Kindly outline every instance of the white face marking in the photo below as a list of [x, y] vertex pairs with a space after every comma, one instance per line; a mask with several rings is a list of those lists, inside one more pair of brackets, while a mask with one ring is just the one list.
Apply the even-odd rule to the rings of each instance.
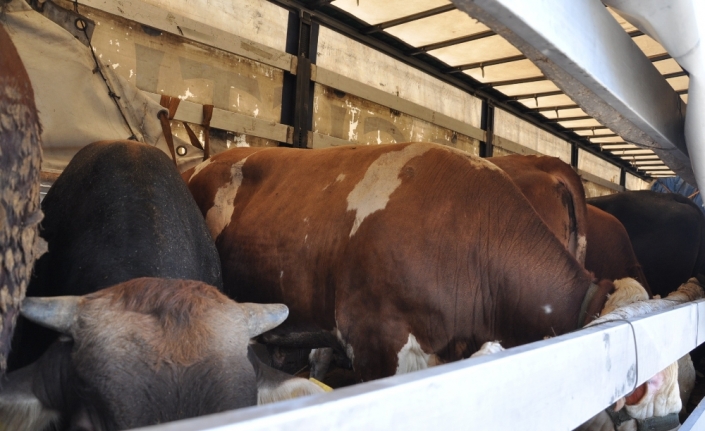
[[410, 144], [400, 151], [394, 151], [382, 155], [370, 165], [363, 178], [355, 187], [347, 197], [347, 211], [356, 211], [356, 217], [349, 236], [352, 237], [356, 232], [366, 217], [375, 212], [385, 208], [391, 195], [401, 184], [399, 173], [409, 160], [425, 153], [433, 147], [425, 144]]
[[349, 358], [351, 362], [354, 362], [354, 352], [352, 346], [348, 344], [347, 343], [343, 338], [343, 337], [338, 328], [337, 327], [334, 329], [334, 333], [337, 338], [341, 344], [345, 349], [346, 354], [348, 358]]
[[485, 342], [478, 351], [472, 354], [471, 357], [479, 357], [496, 353], [500, 352], [505, 350], [498, 341], [494, 341], [490, 342]]
[[546, 314], [551, 314], [552, 312], [552, 306], [549, 304], [545, 304], [547, 305], [542, 306], [543, 309]]
[[231, 166], [231, 181], [218, 189], [214, 198], [214, 205], [208, 211], [206, 215], [206, 223], [213, 239], [216, 239], [228, 224], [230, 223], [234, 209], [234, 202], [238, 189], [242, 183], [243, 177], [242, 169], [247, 158], [245, 158]]
[[194, 170], [188, 181], [190, 184], [190, 182], [197, 174], [211, 163], [212, 159], [210, 157], [209, 159], [197, 165]]
[[415, 336], [410, 333], [407, 342], [398, 353], [398, 366], [395, 374], [403, 374], [428, 368], [431, 366], [438, 365], [440, 362], [439, 358], [434, 354], [428, 354], [423, 351]]

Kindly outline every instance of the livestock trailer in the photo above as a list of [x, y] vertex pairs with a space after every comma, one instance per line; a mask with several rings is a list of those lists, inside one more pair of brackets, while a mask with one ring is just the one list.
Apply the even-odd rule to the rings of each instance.
[[[705, 5], [697, 0], [604, 1], [590, 0], [384, 0], [32, 0], [34, 9], [20, 7], [15, 0], [0, 23], [8, 27], [32, 81], [43, 130], [42, 195], [80, 148], [96, 140], [133, 138], [171, 152], [181, 171], [201, 163], [205, 151], [213, 155], [234, 147], [287, 147], [311, 149], [351, 145], [379, 145], [402, 142], [434, 142], [484, 158], [514, 154], [556, 156], [579, 173], [588, 198], [650, 187], [656, 178], [679, 176], [694, 186], [705, 181], [701, 145], [704, 132], [702, 82], [704, 69]], [[705, 301], [697, 300], [644, 316], [627, 318], [485, 356], [338, 389], [330, 393], [156, 426], [152, 430], [355, 429], [445, 428], [450, 429], [573, 429], [705, 341]], [[170, 151], [157, 118], [166, 109], [175, 144]], [[681, 429], [705, 428], [700, 405]]]

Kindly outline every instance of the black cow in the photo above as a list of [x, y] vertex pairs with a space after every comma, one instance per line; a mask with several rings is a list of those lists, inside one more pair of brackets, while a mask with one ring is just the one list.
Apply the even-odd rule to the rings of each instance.
[[[0, 399], [0, 428], [12, 430], [39, 429], [55, 421], [59, 429], [114, 430], [154, 424], [256, 404], [258, 383], [270, 393], [287, 380], [280, 375], [275, 382], [263, 382], [262, 365], [247, 359], [249, 339], [280, 324], [289, 313], [285, 305], [238, 304], [218, 292], [222, 284], [219, 257], [195, 202], [168, 157], [158, 149], [128, 140], [93, 143], [79, 151], [49, 191], [41, 206], [45, 213], [42, 235], [48, 242], [49, 252], [37, 262], [36, 275], [21, 309], [26, 323], [18, 328], [13, 366], [28, 365], [8, 374]], [[294, 382], [283, 389], [301, 394], [323, 391], [305, 380]], [[48, 329], [40, 335], [32, 322]], [[277, 399], [288, 396], [276, 393], [266, 398]]]
[[[158, 277], [197, 280], [221, 288], [222, 284], [219, 257], [198, 208], [178, 172], [163, 152], [153, 147], [132, 141], [103, 141], [86, 146], [78, 152], [48, 192], [42, 203], [45, 218], [41, 224], [41, 236], [48, 242], [49, 252], [40, 258], [35, 267], [35, 273], [26, 296], [84, 295], [138, 277]], [[9, 371], [35, 362], [58, 335], [20, 318], [9, 361]]]
[[705, 261], [705, 219], [699, 208], [687, 198], [678, 194], [660, 193], [649, 191], [631, 191], [612, 195], [589, 199], [588, 203], [597, 207], [617, 218], [624, 226], [628, 234], [637, 258], [643, 269], [644, 274], [653, 293], [665, 297], [690, 278], [703, 272]]

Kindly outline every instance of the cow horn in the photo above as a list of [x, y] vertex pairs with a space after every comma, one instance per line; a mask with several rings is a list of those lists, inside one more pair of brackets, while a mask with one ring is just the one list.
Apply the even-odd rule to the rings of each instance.
[[240, 303], [240, 307], [247, 315], [247, 325], [250, 338], [254, 337], [274, 328], [283, 322], [287, 317], [289, 312], [287, 306], [280, 304], [267, 304], [245, 303]]
[[78, 306], [82, 298], [79, 296], [62, 296], [58, 297], [28, 297], [23, 300], [21, 310], [21, 314], [26, 318], [40, 325], [67, 335], [71, 335], [71, 329], [77, 318]]

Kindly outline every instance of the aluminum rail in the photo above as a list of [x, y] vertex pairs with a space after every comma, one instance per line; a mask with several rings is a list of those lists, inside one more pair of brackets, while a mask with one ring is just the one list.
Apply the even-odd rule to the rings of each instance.
[[143, 431], [217, 431], [327, 429], [345, 430], [432, 429], [465, 429], [482, 430], [515, 429], [518, 424], [525, 430], [573, 429], [705, 341], [705, 299], [676, 306], [671, 309], [624, 321], [611, 322], [483, 357], [469, 359], [424, 370], [339, 389], [329, 393], [258, 407], [254, 407], [144, 428]]
[[673, 170], [691, 184], [696, 184], [696, 179], [690, 164], [684, 130], [686, 107], [678, 95], [618, 23], [614, 20], [601, 2], [594, 0], [452, 0], [457, 7], [482, 22], [515, 46], [567, 95], [582, 107], [584, 111], [632, 143], [653, 150]]

